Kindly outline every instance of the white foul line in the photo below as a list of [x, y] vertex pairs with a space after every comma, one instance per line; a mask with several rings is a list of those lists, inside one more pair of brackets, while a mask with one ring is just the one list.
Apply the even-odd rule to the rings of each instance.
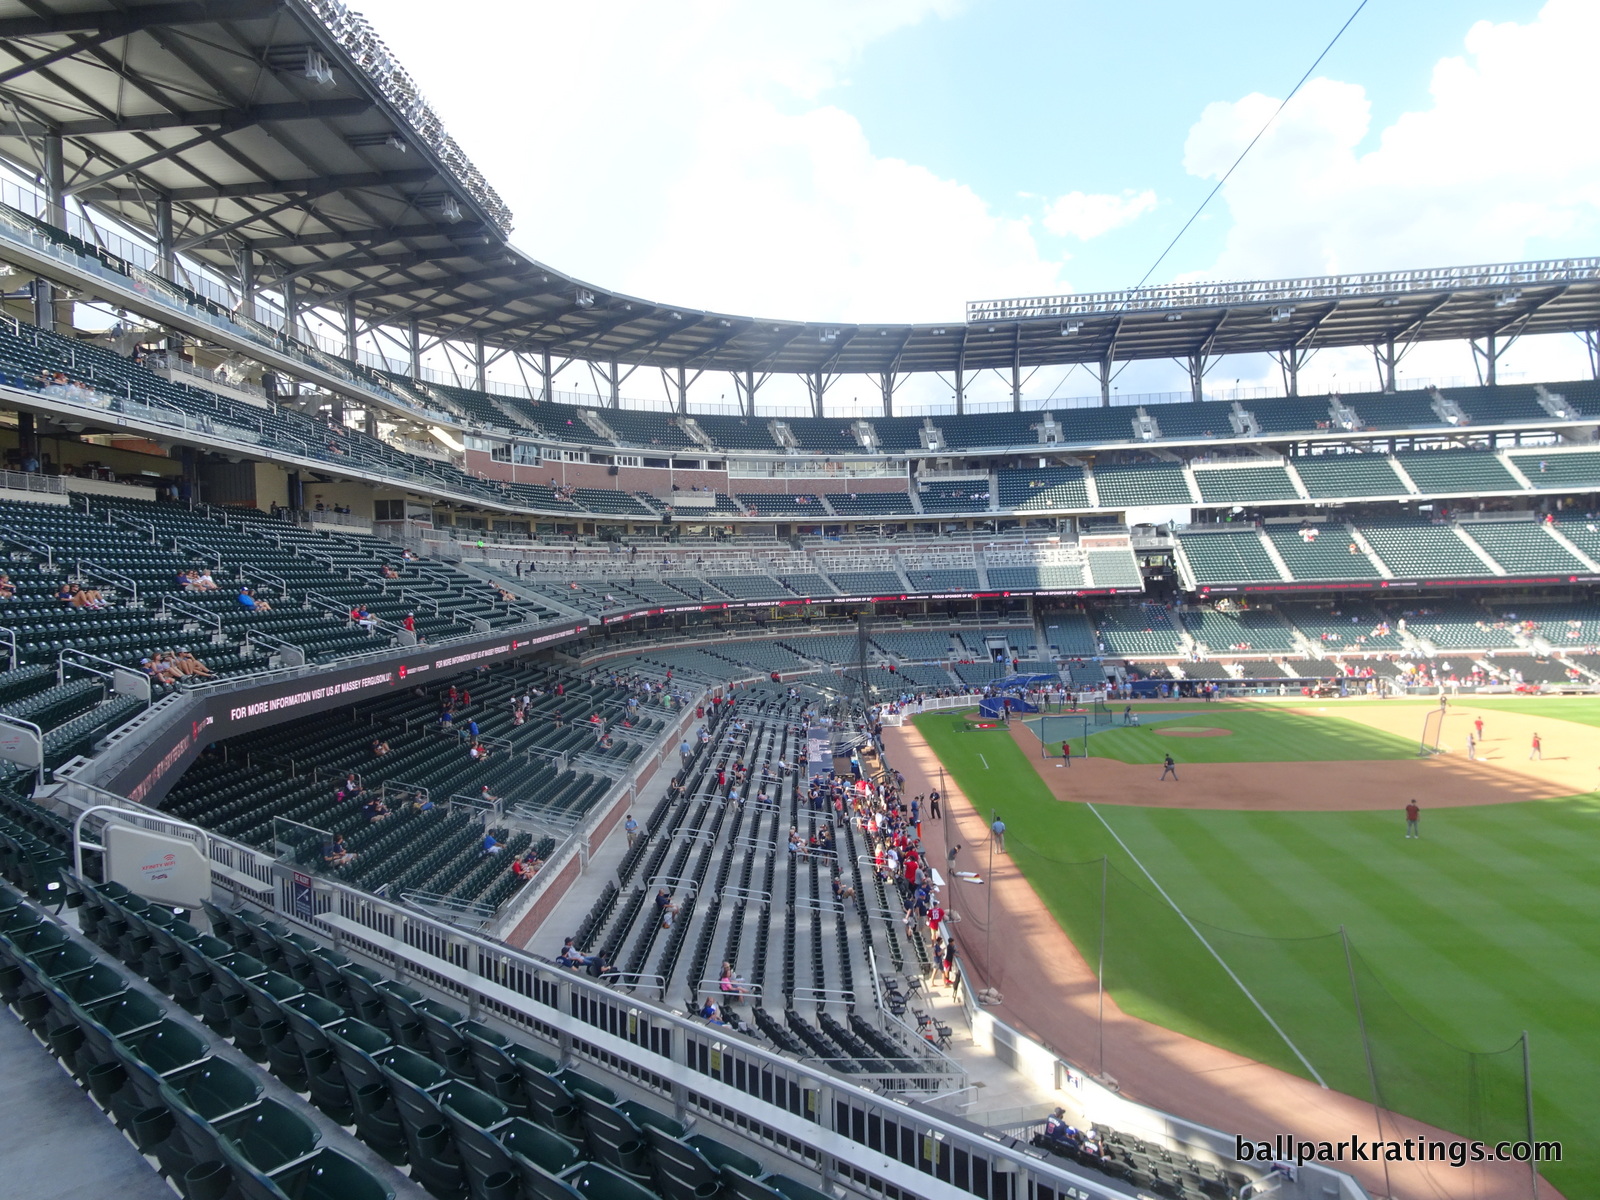
[[983, 763], [985, 769], [989, 769], [989, 765], [988, 765], [985, 757], [980, 753], [978, 756]]
[[1194, 924], [1156, 880], [1142, 862], [1131, 850], [1093, 804], [1085, 805], [1091, 811], [1179, 917], [1218, 963], [1295, 1055], [1321, 1087], [1328, 1088], [1327, 1084], [1309, 1061]]

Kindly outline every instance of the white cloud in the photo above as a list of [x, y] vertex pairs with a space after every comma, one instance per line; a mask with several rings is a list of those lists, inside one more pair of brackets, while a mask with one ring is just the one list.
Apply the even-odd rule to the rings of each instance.
[[963, 0], [819, 0], [799, 7], [751, 0], [691, 0], [671, 5], [624, 0], [602, 5], [530, 6], [513, 2], [475, 4], [472, 20], [439, 23], [431, 0], [386, 0], [372, 15], [463, 146], [516, 212], [516, 243], [545, 262], [602, 286], [673, 304], [789, 319], [858, 320], [961, 320], [968, 299], [1062, 287], [1057, 265], [1041, 258], [1028, 220], [999, 216], [965, 183], [875, 152], [854, 116], [817, 98], [843, 80], [867, 46], [902, 29], [958, 12]]
[[1130, 189], [1120, 194], [1091, 194], [1075, 191], [1062, 196], [1047, 207], [1042, 223], [1049, 232], [1086, 241], [1128, 224], [1156, 207], [1157, 199], [1154, 190], [1134, 191]]
[[[1543, 252], [1549, 238], [1576, 244], [1600, 231], [1600, 141], [1582, 135], [1570, 116], [1592, 107], [1591, 48], [1600, 41], [1600, 7], [1586, 0], [1551, 0], [1529, 24], [1478, 22], [1465, 35], [1465, 55], [1439, 60], [1430, 79], [1431, 108], [1401, 115], [1364, 151], [1372, 116], [1363, 87], [1318, 77], [1308, 83], [1226, 184], [1221, 195], [1234, 221], [1210, 275], [1231, 278], [1390, 269], [1513, 259]], [[1209, 104], [1189, 133], [1183, 165], [1194, 175], [1219, 178], [1279, 102], [1256, 93], [1234, 102]]]

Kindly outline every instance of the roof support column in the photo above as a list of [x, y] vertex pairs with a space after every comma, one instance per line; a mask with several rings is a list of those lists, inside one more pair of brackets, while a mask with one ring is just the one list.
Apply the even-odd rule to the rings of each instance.
[[409, 363], [410, 378], [414, 382], [419, 382], [421, 375], [421, 341], [420, 326], [417, 320], [413, 319], [408, 323]]
[[1018, 322], [1014, 330], [1013, 349], [1011, 373], [1011, 395], [1013, 412], [1021, 412], [1021, 391], [1020, 352], [1021, 322]]
[[617, 362], [613, 361], [605, 365], [604, 374], [607, 381], [608, 391], [608, 404], [611, 409], [620, 409], [620, 367]]
[[812, 372], [805, 376], [807, 388], [810, 395], [814, 417], [821, 419], [824, 415], [824, 399], [828, 384], [822, 372]]
[[882, 372], [880, 376], [880, 387], [882, 398], [882, 415], [886, 418], [893, 417], [893, 406], [895, 387], [894, 372]]
[[347, 298], [343, 305], [343, 318], [345, 338], [345, 356], [353, 362], [358, 360], [358, 325], [354, 299]]
[[487, 379], [486, 372], [487, 368], [485, 344], [482, 334], [474, 337], [473, 350], [474, 384], [475, 389], [481, 392], [487, 392]]
[[169, 198], [162, 196], [155, 201], [155, 223], [157, 262], [158, 272], [165, 278], [171, 280], [176, 279], [172, 203]]
[[676, 400], [675, 407], [679, 414], [687, 415], [688, 388], [687, 371], [685, 367], [680, 365], [676, 369], [675, 386]]
[[298, 313], [297, 290], [295, 280], [291, 277], [283, 280], [281, 285], [284, 316], [284, 332], [287, 337], [293, 339], [298, 337]]
[[1102, 407], [1109, 407], [1111, 403], [1111, 382], [1113, 375], [1113, 364], [1110, 348], [1093, 368], [1100, 385], [1101, 401]]
[[57, 133], [46, 134], [43, 140], [43, 179], [46, 205], [44, 218], [47, 222], [65, 230], [66, 223], [64, 168], [62, 137]]
[[[298, 335], [298, 306], [295, 280], [291, 277], [281, 281], [281, 293], [284, 318], [284, 336], [294, 340]], [[291, 403], [297, 402], [300, 396], [300, 380], [292, 376], [287, 385], [287, 394]]]
[[1583, 341], [1589, 357], [1592, 377], [1600, 381], [1600, 329], [1591, 331], [1584, 331], [1579, 335]]
[[[735, 371], [730, 373], [739, 407], [741, 413], [747, 417], [754, 417], [758, 390], [762, 383], [755, 378], [754, 370], [747, 370], [741, 374]], [[810, 388], [810, 376], [807, 380], [808, 391]]]
[[553, 398], [553, 372], [550, 352], [546, 351], [541, 354], [538, 367], [543, 392], [541, 399], [546, 402], [550, 402]]
[[237, 260], [241, 301], [240, 308], [245, 318], [255, 319], [255, 274], [254, 255], [247, 244], [241, 248]]
[[1497, 371], [1498, 359], [1510, 345], [1501, 346], [1496, 334], [1490, 332], [1482, 344], [1475, 338], [1471, 343], [1475, 362], [1481, 383], [1491, 386], [1497, 385]]
[[1291, 345], [1282, 350], [1270, 353], [1280, 367], [1287, 396], [1298, 396], [1298, 372], [1314, 351]]
[[965, 401], [965, 378], [964, 361], [965, 355], [964, 346], [958, 351], [956, 365], [954, 371], [955, 412], [957, 416], [964, 415]]
[[1382, 390], [1387, 394], [1396, 392], [1396, 374], [1398, 359], [1394, 341], [1391, 337], [1385, 343], [1374, 347], [1374, 354], [1377, 362]]
[[1203, 384], [1206, 368], [1205, 355], [1191, 355], [1187, 360], [1187, 369], [1191, 386], [1191, 401], [1198, 403], [1203, 402], [1204, 398]]

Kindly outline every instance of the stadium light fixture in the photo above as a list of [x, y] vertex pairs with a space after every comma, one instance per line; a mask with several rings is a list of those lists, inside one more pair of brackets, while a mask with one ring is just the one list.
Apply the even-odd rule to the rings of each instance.
[[335, 86], [336, 81], [330, 64], [318, 51], [307, 48], [302, 73], [306, 79], [324, 89], [330, 89]]
[[595, 303], [595, 298], [592, 292], [585, 290], [579, 290], [575, 296], [574, 302], [576, 306], [581, 309], [590, 309], [594, 307]]
[[1061, 336], [1069, 336], [1077, 334], [1081, 328], [1081, 322], [1069, 322], [1061, 324], [1060, 331]]
[[1495, 308], [1504, 308], [1516, 304], [1521, 298], [1521, 290], [1508, 290], [1497, 294], [1494, 304]]
[[1279, 306], [1272, 309], [1270, 315], [1270, 321], [1273, 323], [1280, 323], [1291, 318], [1295, 310], [1293, 306]]
[[446, 220], [453, 223], [462, 220], [462, 212], [458, 202], [453, 194], [445, 196], [440, 206], [440, 214]]
[[1182, 317], [1181, 313], [1172, 312], [1167, 314], [1165, 318], [1167, 322], [1172, 322], [1181, 321]]
[[1400, 303], [1399, 297], [1391, 297], [1381, 300], [1381, 307], [1391, 308], [1398, 307]]

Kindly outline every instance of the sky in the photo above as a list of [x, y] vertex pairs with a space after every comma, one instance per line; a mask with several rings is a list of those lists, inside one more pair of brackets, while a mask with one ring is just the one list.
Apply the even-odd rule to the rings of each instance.
[[[1086, 3], [1079, 0], [815, 0], [796, 6], [751, 0], [609, 0], [604, 4], [465, 0], [442, 22], [434, 0], [366, 0], [366, 12], [458, 141], [515, 213], [514, 243], [537, 259], [601, 286], [666, 303], [786, 320], [959, 321], [965, 301], [1199, 279], [1268, 278], [1594, 254], [1600, 239], [1600, 140], [1592, 137], [1592, 48], [1600, 43], [1600, 4], [1581, 0], [1371, 0], [1170, 253], [1166, 247], [1344, 23], [1360, 0]], [[1501, 359], [1502, 379], [1571, 379], [1589, 374], [1583, 345], [1573, 336], [1523, 339]], [[1324, 350], [1302, 372], [1301, 387], [1353, 391], [1376, 384], [1370, 354]], [[1419, 345], [1402, 364], [1402, 380], [1464, 380], [1475, 373], [1469, 347]], [[1277, 367], [1262, 357], [1218, 365], [1209, 386], [1282, 390]], [[1176, 363], [1130, 364], [1116, 381], [1121, 396], [1186, 388]], [[1093, 393], [1098, 385], [1082, 368], [1038, 372], [1026, 392], [1059, 400]], [[907, 385], [902, 404], [948, 402], [948, 386], [924, 377]], [[654, 372], [637, 372], [623, 394], [661, 395]], [[794, 384], [763, 389], [762, 403], [799, 403]], [[875, 393], [866, 381], [843, 380], [829, 400]], [[694, 399], [715, 401], [726, 380], [709, 376]], [[576, 367], [557, 386], [594, 390]], [[999, 399], [1003, 384], [991, 375], [974, 392]]]

